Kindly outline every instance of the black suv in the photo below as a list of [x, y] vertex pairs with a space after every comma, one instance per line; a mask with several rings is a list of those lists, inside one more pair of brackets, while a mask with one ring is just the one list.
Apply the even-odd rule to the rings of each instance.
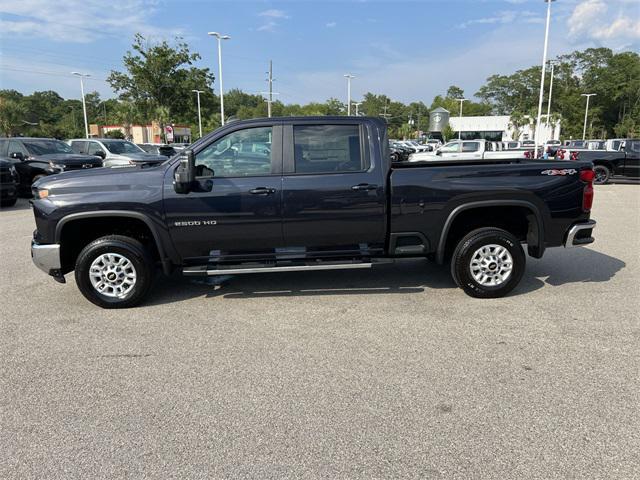
[[0, 206], [7, 207], [15, 205], [17, 198], [18, 175], [14, 166], [8, 161], [0, 159]]
[[75, 154], [69, 145], [59, 140], [48, 138], [37, 138], [18, 137], [14, 138], [0, 138], [0, 157], [10, 161], [18, 172], [20, 180], [19, 189], [22, 193], [30, 193], [32, 183], [45, 176], [67, 171], [101, 167], [102, 159], [95, 156]]

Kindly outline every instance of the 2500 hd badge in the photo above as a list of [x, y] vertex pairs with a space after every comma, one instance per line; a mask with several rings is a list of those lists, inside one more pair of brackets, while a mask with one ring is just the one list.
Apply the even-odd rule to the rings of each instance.
[[198, 220], [194, 221], [178, 221], [174, 222], [174, 226], [179, 227], [190, 226], [213, 225], [217, 225], [217, 221], [215, 220], [203, 220], [201, 221]]

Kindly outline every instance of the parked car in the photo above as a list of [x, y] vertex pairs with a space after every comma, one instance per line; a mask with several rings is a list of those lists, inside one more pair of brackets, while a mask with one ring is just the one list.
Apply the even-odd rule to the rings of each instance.
[[[390, 164], [384, 119], [340, 116], [255, 119], [230, 123], [199, 140], [181, 155], [150, 168], [104, 169], [91, 173], [77, 172], [41, 179], [34, 187], [33, 209], [36, 225], [31, 249], [33, 261], [40, 269], [64, 283], [64, 274], [75, 270], [76, 285], [87, 299], [104, 308], [130, 307], [142, 301], [152, 285], [156, 264], [167, 274], [177, 270], [190, 277], [289, 271], [368, 268], [404, 257], [427, 257], [441, 264], [450, 261], [453, 280], [469, 295], [483, 298], [503, 296], [514, 288], [524, 274], [526, 259], [522, 243], [532, 257], [541, 258], [546, 248], [559, 246], [572, 247], [591, 243], [595, 221], [590, 219], [594, 175], [590, 162], [507, 159], [472, 164], [402, 163]], [[238, 153], [238, 143], [263, 143], [270, 138], [279, 139], [270, 153]]]
[[168, 144], [154, 143], [144, 143], [140, 144], [135, 144], [147, 153], [150, 153], [158, 155], [162, 155], [169, 158], [177, 153], [176, 149], [172, 146]]
[[15, 205], [17, 199], [19, 179], [19, 176], [14, 165], [9, 161], [0, 159], [0, 206], [5, 207], [9, 207]]
[[594, 166], [595, 178], [594, 183], [599, 184], [606, 184], [614, 177], [624, 177], [634, 179], [640, 178], [640, 139], [621, 139], [618, 151], [592, 150], [578, 150], [580, 151], [569, 150], [573, 157], [579, 160], [592, 162]]
[[436, 161], [492, 160], [524, 158], [528, 158], [526, 150], [501, 150], [501, 145], [499, 146], [499, 142], [491, 142], [479, 139], [477, 140], [456, 140], [448, 143], [433, 152], [417, 153], [410, 155], [409, 162], [429, 161], [433, 162]]
[[20, 181], [19, 188], [20, 193], [31, 194], [31, 186], [33, 182], [45, 176], [68, 171], [97, 168], [102, 166], [102, 159], [95, 156], [77, 154], [65, 143], [59, 140], [47, 138], [12, 137], [14, 138], [0, 138], [0, 157], [7, 159], [12, 163], [18, 172]]
[[437, 139], [429, 139], [424, 143], [429, 146], [431, 147], [431, 151], [435, 151], [436, 150], [444, 144], [439, 140]]
[[389, 141], [389, 148], [399, 153], [400, 159], [399, 161], [408, 161], [412, 153], [414, 153], [414, 149], [411, 149], [401, 144], [396, 141]]
[[166, 156], [158, 154], [148, 153], [130, 141], [118, 139], [100, 138], [93, 138], [89, 139], [71, 139], [68, 142], [74, 152], [91, 155], [95, 155], [103, 159], [103, 165], [106, 167], [126, 167], [138, 165], [148, 165], [161, 163], [167, 160]]

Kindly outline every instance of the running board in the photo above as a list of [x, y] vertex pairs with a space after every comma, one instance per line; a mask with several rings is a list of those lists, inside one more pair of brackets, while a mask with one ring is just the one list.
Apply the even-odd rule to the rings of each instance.
[[373, 263], [368, 262], [364, 263], [327, 264], [321, 265], [309, 265], [265, 267], [236, 268], [222, 269], [187, 268], [182, 270], [184, 276], [205, 276], [228, 275], [255, 273], [288, 272], [302, 271], [325, 270], [350, 269], [363, 269], [372, 267]]

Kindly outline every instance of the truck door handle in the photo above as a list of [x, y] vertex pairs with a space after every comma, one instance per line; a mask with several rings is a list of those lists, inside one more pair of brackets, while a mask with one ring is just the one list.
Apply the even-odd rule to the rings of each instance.
[[262, 187], [258, 187], [249, 191], [250, 194], [259, 195], [266, 195], [273, 194], [277, 191], [273, 188]]
[[373, 185], [365, 183], [360, 183], [362, 184], [355, 185], [351, 187], [352, 190], [357, 191], [364, 191], [375, 190], [379, 187], [377, 185]]

